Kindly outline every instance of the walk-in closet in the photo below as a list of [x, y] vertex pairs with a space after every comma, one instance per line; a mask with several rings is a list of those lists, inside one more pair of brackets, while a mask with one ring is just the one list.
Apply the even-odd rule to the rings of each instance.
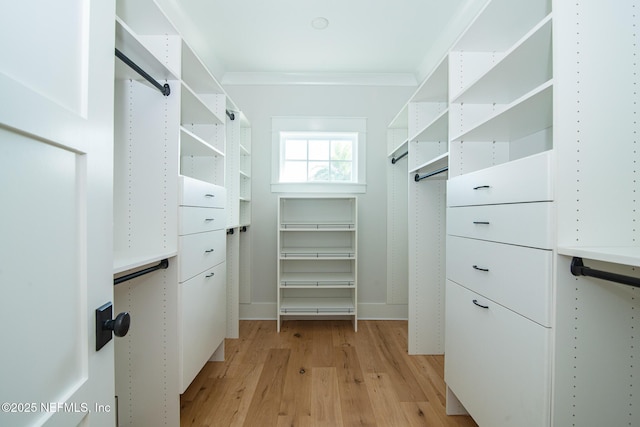
[[155, 0], [45, 1], [8, 2], [0, 18], [0, 183], [0, 322], [5, 325], [0, 363], [0, 426], [185, 427], [235, 426], [640, 427], [640, 227], [639, 170], [640, 2], [636, 0], [421, 0], [324, 2], [295, 0], [226, 2]]

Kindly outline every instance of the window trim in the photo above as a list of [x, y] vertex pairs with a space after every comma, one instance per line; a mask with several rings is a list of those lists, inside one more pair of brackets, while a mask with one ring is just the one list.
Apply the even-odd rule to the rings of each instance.
[[[291, 193], [366, 193], [366, 118], [311, 117], [272, 117], [272, 158], [271, 191], [275, 193], [285, 192]], [[307, 182], [285, 183], [279, 182], [280, 172], [281, 149], [280, 132], [303, 132], [358, 133], [357, 146], [357, 151], [354, 155], [357, 166], [355, 182]]]

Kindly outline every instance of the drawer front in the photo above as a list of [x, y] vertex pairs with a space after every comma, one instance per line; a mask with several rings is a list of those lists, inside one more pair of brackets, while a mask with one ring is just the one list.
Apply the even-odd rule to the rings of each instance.
[[222, 263], [213, 268], [202, 273], [185, 282], [180, 284], [179, 325], [180, 393], [183, 393], [214, 352], [223, 341], [226, 334], [226, 263]]
[[528, 318], [545, 326], [551, 326], [551, 305], [552, 251], [451, 236], [447, 237], [447, 278]]
[[225, 207], [226, 201], [226, 190], [222, 187], [181, 175], [180, 180], [180, 185], [179, 204], [185, 206], [191, 206], [210, 207], [221, 208]]
[[[550, 353], [551, 331], [495, 303], [488, 301], [463, 287], [448, 280], [446, 293], [445, 381], [480, 426], [503, 427], [538, 427], [550, 425], [550, 404], [551, 396]], [[475, 305], [473, 300], [489, 308], [482, 308]]]
[[553, 243], [551, 222], [552, 218], [553, 203], [549, 202], [529, 203], [447, 208], [447, 234], [452, 235], [533, 247], [545, 249], [552, 249]]
[[226, 238], [224, 229], [209, 232], [193, 234], [179, 237], [180, 250], [179, 254], [180, 266], [180, 282], [183, 282], [208, 269], [224, 261], [226, 257]]
[[486, 169], [452, 178], [447, 182], [447, 206], [459, 206], [508, 203], [547, 201], [553, 200], [553, 194], [551, 164], [551, 151], [541, 153]]
[[219, 208], [208, 208], [185, 206], [181, 206], [179, 209], [180, 213], [179, 234], [182, 235], [222, 229], [226, 229], [226, 214], [225, 209]]

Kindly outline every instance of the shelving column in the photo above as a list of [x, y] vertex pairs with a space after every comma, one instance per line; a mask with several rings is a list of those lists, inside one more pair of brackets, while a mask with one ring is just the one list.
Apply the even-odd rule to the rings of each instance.
[[279, 332], [283, 318], [296, 318], [325, 317], [351, 319], [357, 332], [357, 197], [326, 197], [278, 197], [278, 237], [277, 260], [278, 264], [277, 279], [278, 292], [277, 311], [277, 328]]
[[178, 220], [177, 215], [180, 106], [180, 36], [153, 2], [118, 2], [117, 6], [116, 33], [116, 48], [161, 84], [169, 84], [171, 92], [167, 97], [121, 61], [116, 58], [114, 158], [114, 273], [116, 278], [168, 259], [169, 267], [116, 285], [114, 289], [114, 310], [130, 312], [131, 327], [127, 336], [115, 342], [115, 380], [120, 425], [175, 425], [179, 423], [177, 312], [177, 282]]
[[448, 91], [448, 58], [444, 57], [413, 95], [408, 105], [408, 180], [409, 306], [408, 350], [410, 354], [442, 354], [444, 350], [444, 327], [445, 235], [446, 225], [445, 214], [446, 180], [448, 165]]
[[520, 2], [494, 0], [489, 2], [450, 51], [450, 130], [449, 180], [447, 187], [447, 261], [445, 375], [448, 413], [460, 413], [460, 402], [479, 425], [541, 427], [551, 424], [553, 295], [554, 203], [553, 180], [553, 84], [551, 16], [551, 2], [547, 0]]

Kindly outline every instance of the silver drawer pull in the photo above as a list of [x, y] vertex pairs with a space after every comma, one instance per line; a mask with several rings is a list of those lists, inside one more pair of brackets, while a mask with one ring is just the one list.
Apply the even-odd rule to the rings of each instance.
[[214, 276], [214, 273], [211, 273], [207, 275], [206, 274], [205, 278], [209, 278]]
[[488, 185], [481, 185], [483, 186], [478, 186], [473, 188], [473, 190], [486, 189], [492, 188]]
[[479, 267], [476, 265], [472, 265], [473, 269], [485, 272], [489, 272], [489, 269]]
[[209, 249], [204, 251], [206, 252], [204, 253], [210, 253], [214, 252], [214, 249]]
[[216, 196], [213, 194], [206, 194], [203, 196], [210, 198], [212, 198]]
[[491, 223], [488, 221], [473, 221], [473, 224], [480, 225], [488, 225]]
[[478, 304], [478, 300], [475, 299], [471, 301], [477, 306], [484, 309], [488, 309], [489, 307], [490, 306], [481, 305], [479, 302]]

